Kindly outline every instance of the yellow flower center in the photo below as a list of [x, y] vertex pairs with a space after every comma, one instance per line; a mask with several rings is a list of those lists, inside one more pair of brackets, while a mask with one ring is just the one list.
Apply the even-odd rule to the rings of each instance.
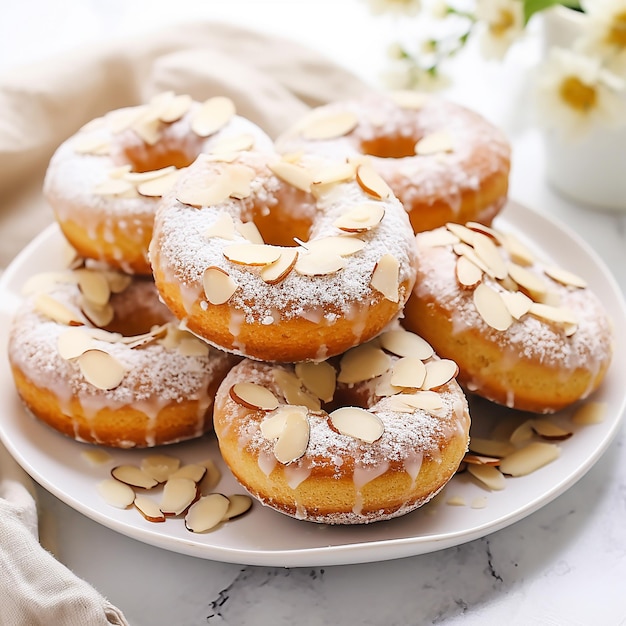
[[607, 43], [618, 48], [626, 48], [626, 12], [622, 12], [614, 16], [610, 27], [607, 33], [606, 40]]
[[512, 11], [501, 8], [498, 14], [498, 19], [490, 22], [489, 27], [490, 32], [496, 37], [504, 36], [509, 30], [515, 26], [515, 17]]
[[580, 112], [588, 112], [596, 106], [597, 100], [597, 93], [594, 87], [588, 85], [583, 82], [576, 76], [569, 76], [561, 83], [560, 90], [560, 96], [570, 107]]

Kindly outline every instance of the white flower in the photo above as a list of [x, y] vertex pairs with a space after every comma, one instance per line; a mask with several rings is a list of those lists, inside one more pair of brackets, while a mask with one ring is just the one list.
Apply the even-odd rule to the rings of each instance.
[[585, 31], [579, 41], [580, 49], [589, 54], [597, 55], [604, 59], [608, 67], [614, 71], [622, 73], [626, 72], [626, 0], [592, 0], [584, 3], [586, 26]]
[[536, 93], [539, 122], [548, 128], [555, 129], [571, 137], [584, 135], [595, 124], [610, 126], [622, 123], [625, 118], [624, 82], [620, 78], [604, 69], [598, 60], [567, 49], [552, 48], [546, 62], [539, 67]]
[[513, 42], [519, 38], [524, 29], [524, 23], [523, 4], [521, 0], [477, 0], [476, 17], [484, 28], [481, 38], [481, 49], [485, 58], [502, 59]]
[[365, 0], [369, 7], [370, 12], [374, 15], [378, 15], [386, 13], [401, 14], [413, 16], [419, 13], [421, 9], [421, 0]]
[[399, 58], [395, 57], [382, 74], [381, 79], [386, 88], [392, 91], [420, 89], [420, 91], [437, 91], [449, 85], [450, 79], [439, 71], [435, 72], [430, 71], [421, 67], [410, 57]]

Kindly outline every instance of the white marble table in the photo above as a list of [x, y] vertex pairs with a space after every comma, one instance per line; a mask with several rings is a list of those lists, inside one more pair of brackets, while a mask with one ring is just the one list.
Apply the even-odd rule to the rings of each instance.
[[[616, 626], [626, 624], [624, 581], [626, 577], [626, 437], [622, 430], [601, 459], [576, 485], [534, 514], [502, 530], [460, 546], [420, 556], [368, 564], [292, 569], [226, 564], [177, 554], [130, 539], [92, 522], [40, 488], [43, 533], [61, 561], [92, 584], [125, 612], [133, 626], [283, 624], [384, 624], [389, 626], [415, 624], [472, 624]], [[514, 153], [510, 197], [566, 222], [595, 249], [626, 292], [626, 214], [603, 213], [579, 206], [554, 194], [545, 183], [542, 145], [538, 132], [517, 122], [515, 102], [521, 83], [514, 73], [526, 69], [533, 52], [529, 43], [528, 57], [516, 54], [503, 66], [475, 67], [470, 80], [463, 70], [452, 93], [503, 126], [512, 139]], [[0, 23], [0, 67], [32, 60], [90, 39], [145, 30], [171, 20], [170, 9], [160, 2], [93, 2], [32, 0], [3, 7]], [[369, 40], [381, 27], [367, 20], [358, 2], [256, 2], [232, 0], [224, 2], [177, 1], [178, 17], [215, 17], [234, 19], [270, 32], [287, 32], [312, 45], [319, 44], [317, 31], [325, 26], [324, 50], [373, 81], [383, 40]], [[323, 15], [332, 9], [340, 18], [332, 20]], [[27, 32], [36, 37], [26, 42], [20, 35]], [[342, 35], [350, 23], [351, 39]], [[37, 10], [42, 19], [31, 18]]]

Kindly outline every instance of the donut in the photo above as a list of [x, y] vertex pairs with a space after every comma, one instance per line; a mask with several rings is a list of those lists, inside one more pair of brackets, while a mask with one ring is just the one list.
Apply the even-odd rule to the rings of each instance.
[[290, 362], [327, 359], [375, 336], [400, 314], [414, 283], [414, 239], [405, 210], [380, 177], [365, 163], [337, 163], [314, 159], [285, 160], [274, 153], [244, 152], [223, 157], [202, 154], [183, 174], [157, 210], [150, 254], [156, 285], [163, 300], [185, 328], [219, 348], [246, 357], [266, 361]]
[[611, 360], [613, 349], [612, 324], [602, 304], [583, 279], [575, 274], [540, 258], [531, 244], [510, 233], [473, 223], [451, 225], [416, 235], [418, 247], [418, 276], [414, 290], [406, 306], [403, 325], [428, 340], [442, 357], [454, 358], [460, 369], [458, 379], [465, 390], [511, 408], [538, 413], [552, 413], [588, 396], [601, 384]]
[[203, 151], [272, 147], [271, 141], [261, 129], [246, 119], [236, 115], [233, 103], [225, 97], [213, 97], [202, 103], [193, 101], [189, 96], [165, 92], [152, 99], [149, 104], [119, 109], [93, 120], [59, 146], [51, 158], [44, 181], [44, 193], [65, 236], [82, 257], [96, 259], [129, 273], [150, 275], [151, 269], [147, 255], [156, 205], [162, 194], [173, 182], [181, 169], [187, 166]]
[[17, 391], [24, 404], [35, 417], [67, 436], [79, 441], [119, 448], [150, 447], [198, 437], [211, 428], [213, 401], [216, 388], [237, 359], [210, 347], [190, 334], [179, 330], [170, 313], [160, 301], [153, 282], [149, 278], [131, 277], [109, 270], [82, 267], [72, 270], [35, 275], [25, 287], [27, 294], [12, 323], [9, 336], [8, 355]]
[[333, 158], [353, 158], [357, 155], [369, 155], [373, 165], [403, 204], [416, 233], [441, 226], [450, 221], [462, 223], [474, 220], [488, 225], [506, 203], [510, 165], [510, 145], [502, 132], [479, 114], [460, 105], [435, 96], [412, 92], [399, 92], [387, 94], [372, 94], [361, 99], [336, 102], [317, 107], [276, 139], [276, 149], [282, 153], [309, 152]]
[[223, 459], [241, 485], [266, 506], [294, 518], [326, 524], [362, 524], [395, 518], [422, 506], [438, 493], [456, 472], [468, 448], [470, 419], [466, 397], [454, 378], [457, 368], [454, 362], [437, 358], [430, 346], [418, 336], [398, 327], [329, 361], [292, 364], [273, 364], [244, 359], [231, 370], [217, 391], [213, 423]]

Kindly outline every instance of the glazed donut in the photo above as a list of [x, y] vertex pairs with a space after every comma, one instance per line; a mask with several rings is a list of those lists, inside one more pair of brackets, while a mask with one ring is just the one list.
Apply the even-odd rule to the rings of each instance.
[[459, 381], [467, 390], [508, 407], [539, 413], [552, 413], [588, 396], [599, 386], [611, 361], [613, 346], [612, 325], [602, 304], [581, 278], [554, 265], [541, 261], [528, 245], [512, 234], [471, 223], [467, 225], [453, 224], [418, 235], [418, 276], [415, 288], [405, 309], [404, 325], [429, 341], [441, 356], [454, 359], [459, 365]]
[[263, 504], [297, 519], [330, 524], [354, 524], [369, 523], [401, 516], [423, 505], [438, 493], [455, 473], [468, 447], [470, 419], [465, 395], [454, 379], [457, 368], [452, 361], [438, 359], [429, 345], [414, 334], [398, 329], [383, 333], [373, 341], [351, 349], [340, 358], [319, 363], [271, 364], [245, 359], [232, 369], [218, 389], [215, 404], [214, 425], [222, 457], [239, 482]]
[[14, 318], [9, 337], [8, 354], [17, 390], [26, 407], [39, 419], [58, 431], [79, 441], [121, 448], [150, 447], [198, 437], [211, 428], [213, 401], [216, 388], [237, 358], [213, 349], [188, 333], [178, 330], [169, 312], [159, 300], [153, 282], [146, 278], [133, 278], [111, 271], [82, 268], [76, 270], [39, 275], [32, 279], [30, 291]]
[[488, 224], [501, 209], [507, 198], [510, 163], [510, 146], [503, 133], [479, 114], [459, 105], [434, 96], [411, 92], [399, 92], [388, 94], [375, 94], [359, 100], [336, 102], [316, 108], [303, 119], [276, 139], [276, 149], [282, 153], [304, 151], [335, 158], [369, 155], [374, 166], [404, 205], [416, 233], [444, 225], [447, 221], [464, 222], [472, 220]]
[[82, 257], [100, 260], [125, 272], [150, 275], [151, 271], [147, 251], [151, 237], [155, 208], [160, 197], [176, 178], [179, 169], [186, 167], [202, 152], [271, 147], [271, 141], [261, 129], [246, 119], [236, 115], [233, 103], [228, 98], [214, 97], [201, 104], [186, 96], [166, 92], [152, 99], [149, 104], [115, 110], [89, 123], [55, 150], [44, 179], [44, 193], [65, 236]]
[[182, 174], [177, 184], [158, 207], [150, 253], [156, 285], [164, 301], [186, 328], [219, 348], [254, 359], [289, 362], [326, 359], [377, 335], [400, 313], [414, 283], [414, 240], [405, 211], [379, 176], [366, 164], [283, 160], [277, 154], [245, 152], [224, 160], [204, 154]]

